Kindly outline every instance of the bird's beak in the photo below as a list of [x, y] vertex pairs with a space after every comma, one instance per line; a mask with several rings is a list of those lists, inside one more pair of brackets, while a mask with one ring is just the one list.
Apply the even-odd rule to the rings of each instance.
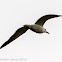
[[51, 33], [47, 32], [45, 32], [49, 34]]

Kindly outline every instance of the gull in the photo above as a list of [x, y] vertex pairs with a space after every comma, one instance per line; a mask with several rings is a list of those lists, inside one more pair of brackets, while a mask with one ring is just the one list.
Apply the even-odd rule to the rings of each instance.
[[15, 33], [3, 44], [0, 48], [0, 49], [4, 47], [13, 41], [21, 35], [23, 34], [29, 29], [37, 33], [48, 33], [49, 35], [49, 33], [43, 26], [45, 22], [49, 19], [61, 16], [62, 15], [49, 14], [47, 15], [45, 15], [38, 19], [36, 23], [31, 25], [26, 24], [22, 27], [15, 31]]

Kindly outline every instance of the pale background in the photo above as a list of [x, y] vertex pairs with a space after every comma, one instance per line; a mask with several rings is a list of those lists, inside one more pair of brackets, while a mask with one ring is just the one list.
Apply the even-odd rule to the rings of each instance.
[[[29, 30], [24, 34], [14, 41], [5, 47], [1, 49], [0, 50], [0, 61], [2, 62], [62, 62], [62, 17], [57, 17], [59, 18], [54, 18], [47, 21], [44, 26], [50, 34], [42, 33], [44, 34], [38, 34], [33, 32]], [[23, 26], [25, 24], [34, 24], [38, 18], [39, 19], [42, 15], [43, 16], [47, 14], [53, 14], [62, 15], [62, 0], [0, 0], [0, 46], [7, 40], [8, 40], [11, 35], [19, 28]], [[12, 61], [12, 59], [17, 59], [19, 60], [14, 60]], [[9, 60], [4, 60], [6, 59], [11, 59]], [[19, 59], [23, 59], [24, 60], [21, 60]]]

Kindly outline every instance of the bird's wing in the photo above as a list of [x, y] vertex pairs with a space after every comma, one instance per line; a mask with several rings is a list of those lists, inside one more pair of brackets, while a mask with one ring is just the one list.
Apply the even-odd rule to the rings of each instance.
[[35, 24], [37, 24], [43, 26], [45, 22], [49, 19], [61, 16], [62, 15], [55, 15], [49, 14], [51, 15], [46, 15], [42, 17], [39, 19], [38, 20]]
[[0, 48], [0, 49], [8, 44], [17, 38], [28, 30], [28, 28], [24, 27], [20, 28], [8, 39], [9, 40], [5, 42]]

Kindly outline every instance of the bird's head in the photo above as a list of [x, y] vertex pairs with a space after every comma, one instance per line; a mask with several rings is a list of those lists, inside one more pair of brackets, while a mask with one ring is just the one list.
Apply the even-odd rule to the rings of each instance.
[[47, 33], [50, 34], [44, 27], [43, 29], [43, 33]]

